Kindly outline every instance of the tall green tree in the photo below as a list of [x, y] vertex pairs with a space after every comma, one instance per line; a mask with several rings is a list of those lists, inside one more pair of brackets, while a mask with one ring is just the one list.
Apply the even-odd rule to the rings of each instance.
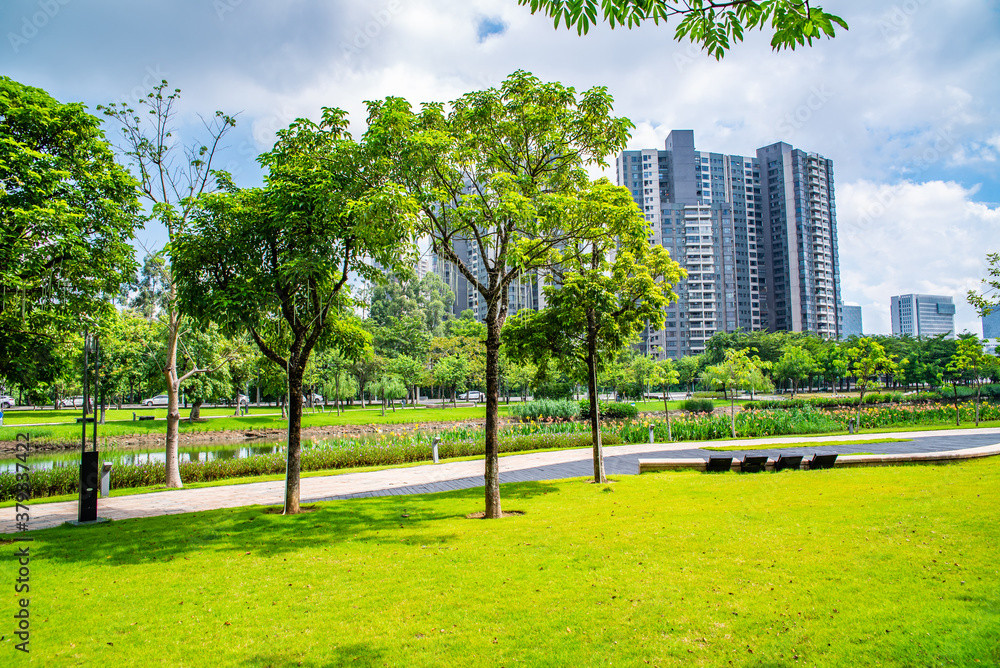
[[[147, 97], [138, 99], [138, 110], [125, 103], [114, 103], [98, 107], [105, 115], [119, 123], [121, 132], [119, 150], [129, 162], [139, 181], [140, 192], [152, 208], [148, 220], [160, 222], [166, 230], [169, 245], [184, 236], [199, 196], [214, 189], [213, 171], [218, 150], [227, 133], [235, 126], [235, 117], [218, 111], [205, 123], [206, 139], [187, 146], [175, 141], [176, 105], [180, 97], [180, 89], [168, 90], [168, 83], [164, 79]], [[165, 450], [166, 487], [182, 488], [178, 462], [179, 398], [182, 384], [197, 374], [206, 373], [209, 369], [194, 367], [181, 374], [177, 364], [178, 345], [183, 331], [184, 312], [178, 303], [178, 291], [171, 267], [161, 261], [157, 267], [160, 295], [149, 294], [157, 300], [146, 305], [148, 309], [164, 308], [167, 333], [166, 360], [162, 367], [168, 399]], [[140, 297], [145, 286], [140, 285]]]
[[[605, 157], [624, 149], [632, 122], [611, 116], [612, 99], [605, 88], [593, 88], [577, 96], [576, 90], [558, 83], [543, 83], [529, 73], [518, 70], [498, 87], [469, 93], [452, 102], [448, 110], [440, 103], [426, 104], [415, 114], [406, 101], [396, 98], [369, 104], [371, 131], [398, 136], [396, 156], [403, 182], [421, 205], [423, 233], [430, 238], [435, 252], [464, 276], [486, 305], [486, 374], [485, 515], [489, 518], [501, 518], [498, 454], [499, 438], [498, 396], [501, 332], [508, 314], [510, 284], [527, 272], [543, 270], [558, 262], [560, 249], [589, 229], [589, 222], [565, 214], [589, 182], [587, 167], [605, 165]], [[468, 245], [477, 261], [458, 251], [456, 245]]]
[[709, 383], [724, 390], [731, 401], [731, 431], [733, 439], [737, 437], [735, 417], [735, 401], [738, 390], [751, 388], [763, 378], [763, 371], [770, 366], [769, 362], [763, 361], [753, 353], [751, 349], [731, 349], [725, 349], [723, 362], [706, 368], [705, 378]]
[[691, 355], [683, 357], [676, 362], [676, 366], [679, 376], [679, 382], [687, 387], [689, 392], [693, 392], [694, 383], [699, 379], [703, 366], [703, 357], [700, 355]]
[[785, 348], [784, 352], [773, 368], [773, 373], [776, 379], [790, 381], [792, 385], [792, 398], [795, 398], [799, 383], [820, 372], [821, 368], [811, 353], [803, 347], [793, 345]]
[[[967, 378], [976, 390], [975, 409], [975, 425], [979, 425], [982, 386], [995, 371], [997, 364], [997, 358], [985, 353], [983, 347], [983, 341], [974, 337], [958, 339], [957, 349], [947, 367], [948, 371], [958, 378]], [[956, 402], [956, 414], [959, 409]]]
[[413, 202], [391, 179], [377, 137], [354, 141], [346, 131], [347, 113], [326, 107], [319, 124], [302, 118], [280, 132], [274, 148], [258, 159], [268, 171], [265, 188], [204, 195], [199, 201], [190, 235], [172, 241], [171, 252], [181, 300], [198, 318], [215, 320], [232, 332], [247, 331], [266, 357], [286, 370], [289, 390], [287, 468], [284, 513], [299, 513], [302, 397], [303, 375], [313, 349], [321, 342], [347, 351], [358, 351], [368, 345], [369, 337], [346, 310], [352, 305], [346, 283], [352, 274], [374, 283], [386, 279], [376, 265], [392, 272], [412, 262]]
[[772, 32], [771, 45], [776, 50], [809, 44], [823, 36], [834, 38], [838, 26], [846, 30], [848, 26], [844, 20], [804, 0], [519, 0], [517, 4], [530, 6], [532, 14], [540, 11], [553, 19], [556, 29], [562, 23], [568, 28], [575, 27], [579, 35], [586, 34], [592, 25], [598, 24], [598, 7], [602, 14], [602, 18], [612, 29], [618, 26], [635, 27], [651, 21], [656, 25], [678, 18], [674, 36], [677, 41], [688, 40], [699, 45], [711, 56], [721, 59], [734, 43], [741, 42], [745, 31], [770, 27]]
[[[439, 360], [435, 365], [433, 371], [433, 375], [436, 385], [450, 390], [453, 404], [456, 405], [456, 392], [466, 389], [469, 373], [469, 363], [466, 357], [454, 355]], [[446, 405], [442, 397], [442, 409]]]
[[[561, 260], [550, 272], [552, 282], [544, 288], [548, 307], [536, 313], [521, 310], [504, 336], [510, 355], [516, 359], [533, 361], [542, 369], [551, 358], [562, 365], [564, 372], [579, 380], [581, 369], [588, 384], [595, 482], [606, 482], [599, 419], [598, 374], [607, 360], [619, 354], [647, 324], [655, 329], [663, 325], [665, 306], [677, 298], [672, 287], [686, 274], [662, 246], [648, 244], [645, 219], [627, 189], [614, 186], [603, 179], [589, 185], [561, 215], [580, 218], [578, 237], [563, 248]], [[652, 373], [653, 361], [637, 356], [646, 361], [642, 378], [633, 377], [642, 387]]]
[[663, 394], [665, 414], [668, 436], [668, 441], [672, 441], [672, 430], [670, 418], [669, 401], [669, 393], [670, 387], [678, 383], [680, 379], [680, 375], [676, 368], [673, 360], [669, 358], [665, 358], [656, 362], [653, 378], [653, 382], [663, 387]]
[[879, 342], [870, 337], [863, 337], [856, 340], [847, 352], [849, 363], [849, 371], [855, 378], [856, 388], [859, 392], [859, 399], [857, 413], [859, 419], [865, 395], [881, 386], [881, 380], [883, 376], [894, 373], [897, 367], [894, 359]]
[[141, 223], [135, 180], [115, 162], [114, 153], [101, 130], [99, 119], [87, 113], [83, 104], [58, 102], [41, 89], [29, 87], [0, 75], [0, 383], [30, 388], [55, 383], [65, 369], [65, 343], [88, 325], [92, 327], [112, 310], [110, 302], [137, 267], [130, 242]]

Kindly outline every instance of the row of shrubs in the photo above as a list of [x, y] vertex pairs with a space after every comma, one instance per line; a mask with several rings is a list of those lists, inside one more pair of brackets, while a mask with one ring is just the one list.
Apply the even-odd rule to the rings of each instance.
[[[433, 434], [418, 433], [414, 434], [385, 434], [376, 438], [341, 438], [323, 441], [302, 450], [301, 471], [310, 471], [372, 466], [396, 465], [431, 460]], [[286, 455], [282, 452], [230, 459], [179, 463], [181, 477], [186, 483], [201, 482], [284, 473]], [[590, 434], [575, 429], [568, 433], [552, 430], [524, 433], [521, 429], [501, 432], [499, 452], [520, 452], [532, 450], [586, 447], [591, 444]], [[76, 465], [29, 471], [32, 498], [76, 493], [78, 489], [79, 470]], [[165, 467], [161, 462], [130, 465], [116, 465], [111, 476], [111, 489], [123, 489], [161, 485], [165, 483]], [[443, 458], [484, 455], [485, 444], [482, 430], [461, 429], [450, 432], [440, 432], [439, 454]], [[12, 500], [17, 492], [15, 473], [0, 473], [0, 501]], [[610, 445], [622, 443], [615, 435], [609, 434], [604, 441]]]
[[[562, 400], [538, 400], [510, 406], [510, 415], [524, 421], [589, 419], [590, 415], [590, 402], [588, 398], [577, 402]], [[638, 417], [638, 408], [632, 403], [599, 401], [600, 418], [611, 420], [631, 419]], [[680, 410], [699, 413], [710, 413], [715, 409], [712, 399], [691, 399], [681, 402]]]
[[[802, 409], [807, 407], [826, 408], [856, 407], [859, 403], [859, 397], [845, 396], [841, 397], [826, 397], [786, 399], [782, 400], [762, 400], [744, 403], [742, 407], [744, 411], [763, 410], [777, 410]], [[874, 404], [902, 403], [908, 397], [901, 393], [886, 393], [884, 394], [870, 394], [865, 396], [864, 401], [865, 405]]]
[[[774, 410], [799, 409], [809, 406], [820, 408], [837, 408], [856, 407], [860, 404], [858, 396], [802, 398], [779, 400], [764, 400], [749, 402], [743, 405], [743, 410]], [[864, 397], [864, 405], [901, 404], [923, 404], [933, 402], [946, 402], [954, 400], [956, 394], [951, 391], [929, 391], [905, 395], [899, 392], [869, 394]], [[1000, 399], [1000, 385], [983, 386], [981, 397], [985, 400]], [[963, 386], [959, 386], [957, 395], [959, 399], [968, 399], [975, 397], [975, 389]]]
[[[786, 411], [759, 411], [751, 413], [737, 413], [736, 418], [736, 429], [738, 437], [760, 437], [777, 435], [821, 433], [844, 430], [844, 423], [824, 413], [814, 410], [805, 409]], [[690, 441], [731, 438], [731, 425], [729, 416], [705, 416], [682, 417], [671, 420], [670, 431], [674, 441]], [[629, 420], [607, 426], [601, 431], [617, 437], [626, 443], [636, 443], [649, 442], [649, 426], [653, 427], [655, 441], [667, 442], [668, 433], [666, 420]]]

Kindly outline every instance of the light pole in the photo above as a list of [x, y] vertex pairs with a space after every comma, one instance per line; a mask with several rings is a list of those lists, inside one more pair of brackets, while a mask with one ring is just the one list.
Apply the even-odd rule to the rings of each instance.
[[[95, 401], [99, 401], [99, 335], [89, 333], [89, 329], [85, 329], [84, 334], [82, 431], [78, 515], [78, 522], [92, 522], [97, 520], [97, 513], [99, 454], [97, 450], [97, 433], [96, 404], [94, 417], [88, 418], [89, 397], [89, 356], [92, 351], [95, 359], [94, 387]], [[87, 451], [87, 425], [88, 420], [94, 420], [92, 450]]]

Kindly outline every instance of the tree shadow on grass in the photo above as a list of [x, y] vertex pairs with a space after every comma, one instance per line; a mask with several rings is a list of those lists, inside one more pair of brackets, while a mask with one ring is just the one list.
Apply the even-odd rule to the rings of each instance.
[[[253, 506], [168, 516], [115, 521], [87, 527], [63, 526], [33, 533], [39, 561], [99, 564], [107, 566], [161, 563], [214, 553], [251, 558], [279, 556], [304, 549], [359, 543], [393, 546], [408, 544], [444, 544], [457, 536], [453, 526], [445, 528], [440, 522], [460, 519], [483, 508], [483, 488], [473, 488], [432, 494], [377, 497], [316, 503], [303, 506], [306, 512], [293, 516], [284, 516], [273, 506]], [[502, 497], [510, 501], [524, 502], [535, 496], [558, 491], [558, 485], [542, 482], [527, 482], [503, 485]]]
[[295, 666], [301, 666], [305, 668], [329, 668], [347, 666], [364, 668], [384, 665], [384, 653], [381, 649], [362, 643], [354, 643], [349, 645], [332, 648], [329, 656], [321, 660], [301, 659], [292, 659], [279, 656], [255, 656], [246, 659], [239, 665], [256, 668], [281, 668]]

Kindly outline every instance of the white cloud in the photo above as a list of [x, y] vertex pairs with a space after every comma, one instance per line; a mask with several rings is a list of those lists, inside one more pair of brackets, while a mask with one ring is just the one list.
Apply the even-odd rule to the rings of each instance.
[[[661, 146], [670, 129], [694, 129], [698, 148], [744, 155], [780, 139], [835, 161], [844, 298], [864, 304], [868, 329], [887, 331], [889, 295], [918, 290], [956, 294], [960, 327], [975, 327], [961, 295], [979, 281], [984, 253], [995, 249], [996, 209], [975, 200], [1000, 202], [1000, 41], [996, 4], [987, 0], [955, 0], [943, 6], [924, 0], [895, 0], [891, 5], [855, 0], [822, 3], [848, 21], [850, 30], [793, 52], [772, 52], [767, 35], [753, 31], [720, 62], [705, 57], [696, 47], [672, 41], [674, 25], [611, 30], [599, 25], [583, 38], [509, 0], [342, 0], [323, 3], [295, 0], [274, 4], [223, 0], [233, 9], [220, 16], [205, 0], [146, 3], [108, 0], [98, 3], [69, 3], [17, 53], [0, 43], [0, 63], [6, 76], [47, 89], [60, 100], [82, 100], [92, 107], [131, 93], [154, 70], [185, 91], [177, 137], [195, 136], [198, 112], [240, 112], [238, 136], [225, 159], [237, 164], [242, 186], [259, 178], [254, 155], [269, 146], [275, 130], [299, 116], [318, 118], [322, 105], [346, 108], [358, 133], [365, 117], [364, 100], [399, 94], [414, 102], [451, 100], [464, 92], [497, 84], [517, 68], [582, 89], [603, 84], [616, 99], [615, 112], [636, 122], [630, 148]], [[9, 0], [0, 4], [0, 23], [15, 27], [37, 10], [37, 0]], [[478, 29], [484, 16], [503, 24], [507, 30], [480, 43]]]
[[952, 295], [956, 303], [956, 330], [981, 334], [981, 324], [966, 300], [966, 291], [978, 288], [985, 271], [985, 254], [997, 249], [1000, 208], [972, 201], [977, 189], [951, 182], [904, 183], [889, 185], [860, 180], [838, 188], [838, 223], [843, 299], [863, 305], [865, 333], [890, 333], [889, 304], [891, 295], [914, 293]]

